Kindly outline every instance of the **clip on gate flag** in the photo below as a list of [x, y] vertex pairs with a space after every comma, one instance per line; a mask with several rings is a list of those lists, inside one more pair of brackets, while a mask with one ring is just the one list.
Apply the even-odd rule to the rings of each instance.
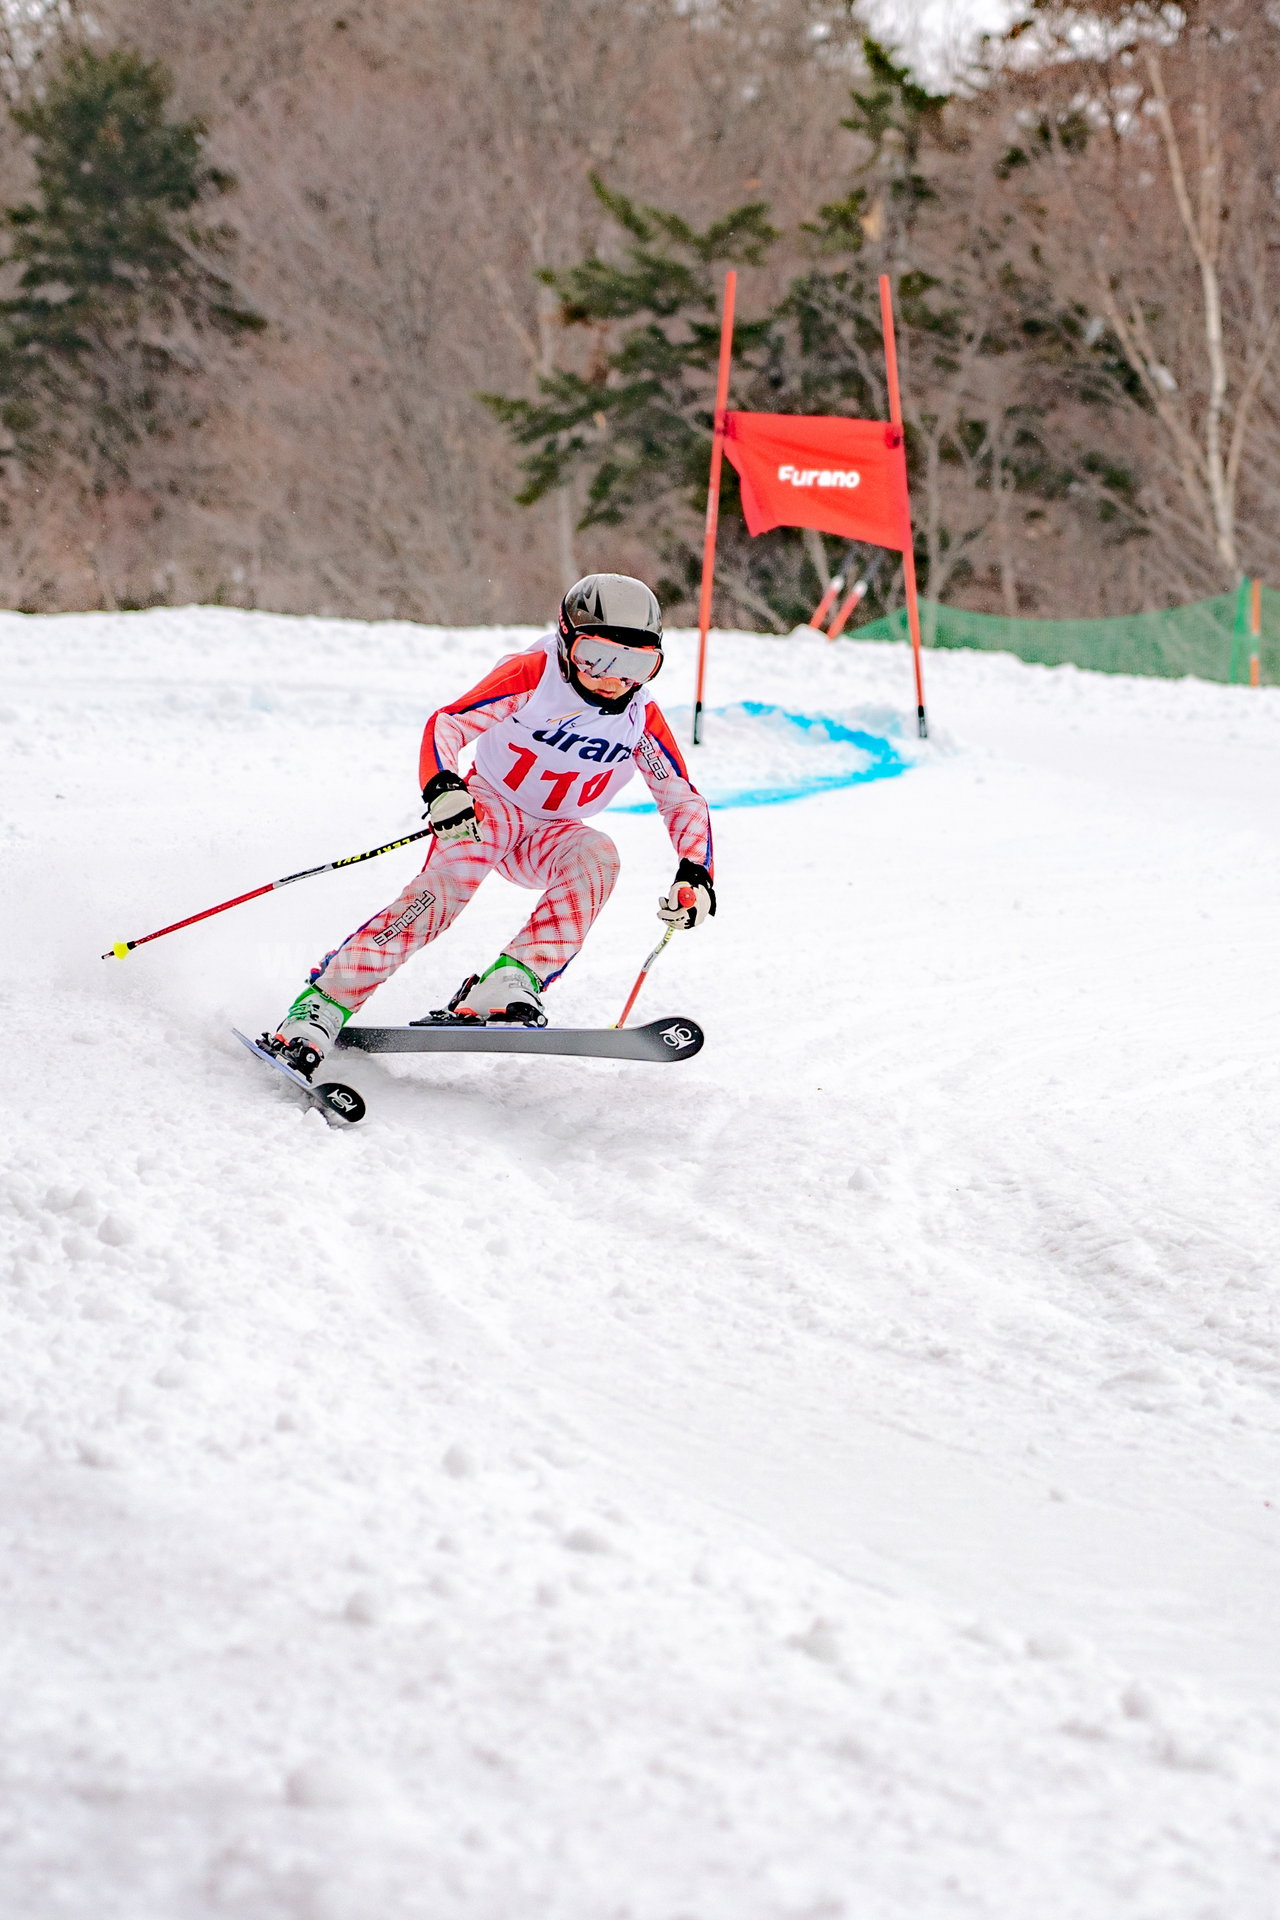
[[724, 417], [725, 455], [738, 472], [745, 521], [753, 537], [783, 525], [810, 527], [848, 539], [903, 551], [912, 542], [902, 430], [890, 423], [821, 416], [782, 415], [728, 411]]
[[915, 674], [919, 735], [927, 737], [920, 645], [920, 627], [890, 282], [882, 275], [880, 289], [891, 421], [861, 421], [838, 416], [779, 415], [726, 410], [736, 274], [727, 274], [705, 539], [699, 624], [700, 636], [692, 741], [699, 743], [711, 603], [722, 452], [738, 472], [744, 515], [752, 537], [782, 526], [807, 527], [901, 552]]

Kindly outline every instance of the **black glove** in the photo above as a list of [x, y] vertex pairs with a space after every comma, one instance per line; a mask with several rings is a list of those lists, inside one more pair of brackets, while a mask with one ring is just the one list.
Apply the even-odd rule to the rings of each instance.
[[422, 789], [422, 797], [426, 807], [426, 816], [437, 840], [445, 845], [463, 842], [478, 842], [481, 837], [475, 806], [465, 781], [454, 771], [442, 770], [432, 777]]
[[682, 929], [693, 929], [716, 912], [715, 891], [707, 868], [682, 857], [670, 892], [659, 900], [658, 917], [669, 924]]

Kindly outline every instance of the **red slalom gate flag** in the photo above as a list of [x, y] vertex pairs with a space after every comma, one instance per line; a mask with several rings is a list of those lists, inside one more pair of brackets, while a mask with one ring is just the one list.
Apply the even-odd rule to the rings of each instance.
[[902, 428], [889, 423], [832, 416], [807, 416], [728, 411], [724, 415], [724, 451], [739, 475], [744, 516], [752, 537], [782, 525], [807, 527], [899, 551], [910, 551], [912, 540]]

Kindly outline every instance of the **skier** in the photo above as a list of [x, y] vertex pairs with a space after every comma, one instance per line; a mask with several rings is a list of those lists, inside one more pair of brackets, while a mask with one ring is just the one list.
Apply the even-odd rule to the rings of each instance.
[[[541, 895], [528, 921], [484, 972], [469, 976], [448, 1005], [454, 1018], [546, 1025], [542, 995], [575, 956], [615, 885], [620, 862], [613, 841], [584, 820], [604, 808], [639, 766], [680, 858], [675, 880], [659, 904], [659, 919], [691, 929], [716, 912], [708, 803], [692, 784], [667, 722], [647, 690], [662, 665], [662, 620], [657, 598], [643, 582], [625, 575], [602, 573], [585, 576], [564, 595], [556, 628], [527, 652], [507, 657], [471, 691], [429, 716], [422, 739], [418, 777], [433, 838], [424, 868], [392, 903], [355, 931], [316, 968], [279, 1026], [259, 1043], [309, 1079], [348, 1018], [413, 953], [447, 929], [491, 870]], [[459, 755], [474, 741], [477, 755], [469, 779], [458, 773]]]

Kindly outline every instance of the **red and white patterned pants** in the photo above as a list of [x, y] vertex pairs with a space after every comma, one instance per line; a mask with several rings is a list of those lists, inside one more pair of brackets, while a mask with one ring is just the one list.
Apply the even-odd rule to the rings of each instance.
[[413, 953], [439, 936], [454, 920], [493, 869], [521, 887], [544, 890], [529, 919], [503, 950], [526, 965], [545, 985], [556, 979], [576, 954], [614, 887], [620, 860], [611, 838], [579, 820], [542, 821], [527, 815], [473, 773], [469, 785], [480, 815], [480, 843], [432, 844], [425, 866], [395, 900], [361, 927], [330, 955], [313, 980], [330, 999], [353, 1011]]

